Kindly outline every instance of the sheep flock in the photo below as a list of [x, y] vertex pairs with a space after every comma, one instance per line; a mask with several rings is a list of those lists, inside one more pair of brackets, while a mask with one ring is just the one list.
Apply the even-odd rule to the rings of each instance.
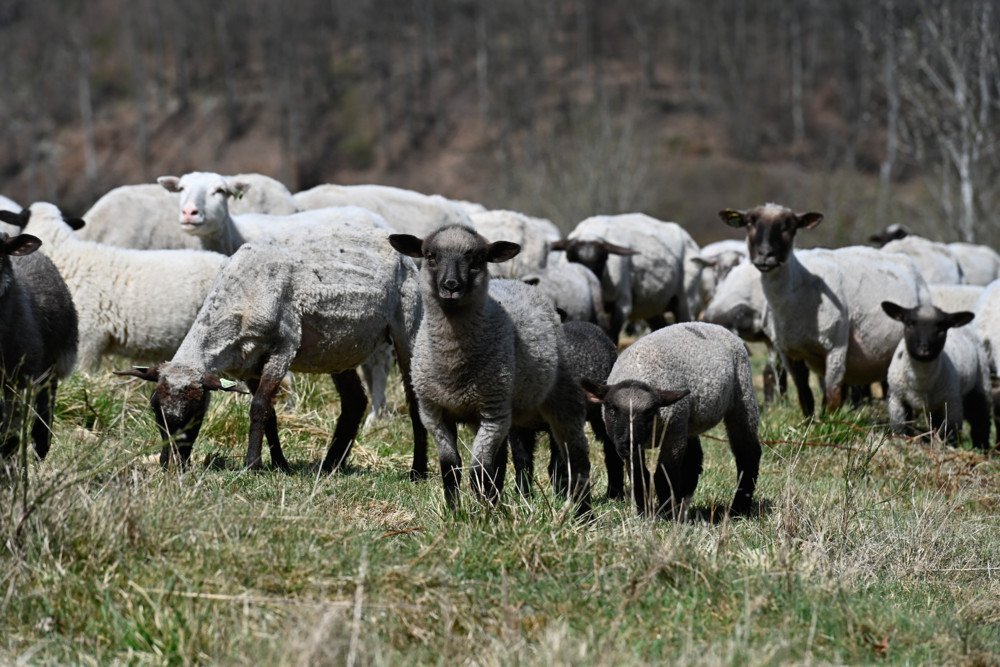
[[[290, 469], [279, 442], [277, 402], [295, 390], [294, 374], [330, 374], [339, 395], [337, 426], [317, 473], [336, 474], [345, 468], [355, 435], [385, 417], [391, 366], [397, 364], [413, 437], [412, 480], [428, 477], [427, 445], [436, 444], [446, 505], [455, 512], [465, 470], [476, 502], [491, 506], [532, 494], [534, 435], [547, 432], [551, 451], [548, 475], [553, 489], [584, 522], [593, 515], [589, 441], [602, 445], [611, 501], [633, 500], [640, 515], [683, 521], [704, 463], [699, 436], [721, 423], [736, 463], [735, 496], [727, 515], [752, 518], [761, 453], [758, 406], [746, 342], [767, 344], [765, 397], [773, 401], [790, 375], [804, 417], [844, 409], [861, 400], [888, 400], [891, 431], [992, 453], [1000, 436], [992, 381], [1000, 361], [1000, 255], [989, 247], [919, 239], [897, 224], [869, 240], [883, 245], [804, 250], [795, 247], [824, 217], [772, 203], [717, 212], [738, 237], [700, 248], [684, 225], [637, 213], [591, 216], [563, 234], [550, 220], [391, 187], [323, 185], [295, 194], [266, 175], [194, 172], [112, 189], [81, 215], [46, 202], [19, 204], [0, 196], [0, 370], [4, 377], [0, 445], [4, 465], [22, 465], [22, 415], [36, 415], [30, 434], [38, 461], [48, 453], [58, 382], [72, 373], [100, 374], [102, 357], [113, 355], [122, 387], [138, 378], [151, 382], [150, 412], [163, 438], [159, 464], [188, 466], [213, 393], [248, 394], [245, 467], [259, 469], [266, 440], [274, 468]], [[470, 460], [463, 464], [457, 437], [459, 423], [473, 431]], [[652, 475], [646, 468], [646, 449], [658, 449]], [[508, 459], [517, 483], [504, 487]], [[962, 419], [970, 422], [971, 437], [962, 438]], [[818, 407], [810, 379], [821, 388]]]

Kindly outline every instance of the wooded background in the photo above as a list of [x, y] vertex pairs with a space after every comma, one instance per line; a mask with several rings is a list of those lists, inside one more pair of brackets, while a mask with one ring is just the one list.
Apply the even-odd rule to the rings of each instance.
[[774, 201], [827, 214], [827, 242], [859, 242], [878, 226], [900, 221], [937, 240], [1000, 241], [995, 215], [1000, 185], [1000, 69], [998, 0], [940, 3], [911, 0], [631, 0], [625, 4], [588, 0], [328, 0], [274, 1], [130, 0], [58, 1], [6, 0], [0, 4], [0, 90], [0, 192], [24, 204], [45, 198], [78, 215], [110, 187], [193, 170], [267, 173], [284, 181], [293, 192], [324, 182], [379, 182], [545, 215], [567, 230], [586, 215], [639, 210], [687, 225], [701, 243], [727, 234], [714, 211]]

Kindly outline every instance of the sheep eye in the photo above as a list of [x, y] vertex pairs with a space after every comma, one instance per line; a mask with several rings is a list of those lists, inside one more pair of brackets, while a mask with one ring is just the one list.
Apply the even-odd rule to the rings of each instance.
[[425, 259], [430, 267], [434, 268], [437, 264], [437, 260], [436, 256], [432, 253], [428, 253], [425, 255]]

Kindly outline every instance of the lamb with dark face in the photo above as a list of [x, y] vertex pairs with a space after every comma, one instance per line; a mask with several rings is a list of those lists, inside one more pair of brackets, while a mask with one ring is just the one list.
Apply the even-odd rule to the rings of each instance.
[[502, 491], [507, 457], [507, 437], [512, 426], [536, 430], [547, 424], [565, 456], [568, 495], [581, 515], [590, 513], [590, 467], [584, 427], [586, 404], [568, 361], [556, 311], [536, 289], [517, 280], [490, 279], [487, 263], [505, 261], [517, 255], [519, 245], [502, 240], [491, 243], [470, 227], [454, 224], [437, 230], [424, 239], [404, 234], [390, 235], [391, 245], [404, 255], [423, 260], [419, 277], [425, 311], [414, 348], [412, 375], [423, 421], [437, 442], [446, 500], [451, 508], [457, 507], [462, 464], [456, 441], [456, 424], [469, 423], [477, 432], [472, 446], [471, 479], [473, 491], [491, 502], [498, 502]]
[[[703, 323], [683, 323], [664, 328], [642, 338], [621, 353], [605, 385], [587, 381], [582, 383], [590, 401], [602, 403], [606, 430], [630, 474], [634, 499], [640, 514], [655, 514], [669, 518], [682, 518], [702, 470], [703, 455], [699, 435], [723, 421], [737, 467], [737, 490], [729, 511], [735, 515], [749, 514], [758, 474], [761, 451], [758, 435], [759, 412], [754, 393], [748, 354], [743, 342], [721, 326]], [[645, 462], [645, 449], [660, 447], [652, 486]], [[655, 485], [657, 504], [651, 502]]]
[[931, 431], [941, 432], [952, 443], [956, 442], [962, 427], [963, 418], [970, 423], [972, 443], [978, 448], [989, 449], [992, 400], [988, 358], [984, 347], [972, 328], [964, 326], [973, 320], [974, 313], [966, 311], [947, 313], [932, 304], [906, 308], [885, 300], [881, 306], [889, 317], [903, 324], [904, 335], [894, 355], [888, 372], [890, 425], [896, 433], [913, 432], [914, 414], [928, 413]]

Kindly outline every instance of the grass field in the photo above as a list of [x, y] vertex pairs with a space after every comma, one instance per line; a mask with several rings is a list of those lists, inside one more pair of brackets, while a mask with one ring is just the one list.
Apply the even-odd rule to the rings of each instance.
[[[61, 391], [52, 452], [44, 463], [10, 468], [2, 483], [0, 583], [0, 664], [357, 664], [584, 665], [677, 664], [1000, 664], [1000, 456], [886, 436], [884, 405], [875, 404], [806, 422], [792, 399], [764, 412], [761, 431], [764, 449], [754, 518], [729, 522], [721, 517], [735, 489], [735, 466], [720, 428], [704, 439], [706, 469], [693, 500], [693, 519], [683, 523], [652, 522], [635, 517], [633, 505], [605, 500], [606, 479], [599, 447], [592, 447], [596, 521], [583, 525], [553, 496], [547, 479], [538, 479], [534, 499], [520, 500], [509, 483], [502, 508], [492, 512], [465, 494], [459, 514], [446, 513], [434, 451], [429, 481], [407, 481], [411, 450], [408, 421], [401, 413], [361, 435], [351, 455], [352, 470], [329, 477], [316, 474], [339, 408], [329, 378], [297, 376], [295, 403], [278, 414], [281, 437], [294, 472], [240, 470], [247, 434], [247, 396], [217, 395], [188, 471], [162, 470], [154, 460], [160, 445], [147, 405], [149, 386], [101, 373], [70, 378]], [[548, 447], [539, 445], [536, 469], [543, 471]], [[398, 388], [389, 399], [402, 405]]]

